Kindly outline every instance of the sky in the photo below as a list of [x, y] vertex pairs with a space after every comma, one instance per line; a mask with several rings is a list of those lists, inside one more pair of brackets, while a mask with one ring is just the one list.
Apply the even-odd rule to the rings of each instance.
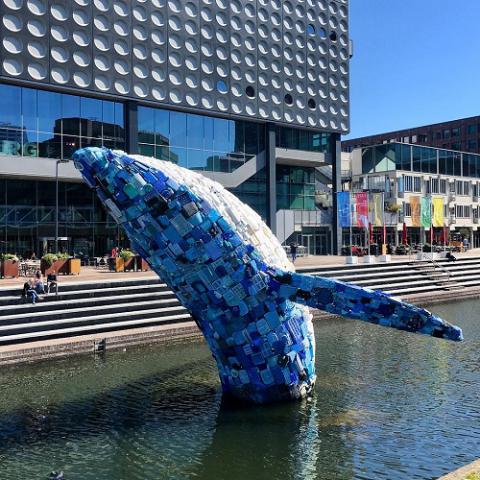
[[480, 114], [480, 0], [350, 0], [350, 35], [354, 43], [354, 55], [351, 61], [351, 133], [345, 139], [456, 119]]

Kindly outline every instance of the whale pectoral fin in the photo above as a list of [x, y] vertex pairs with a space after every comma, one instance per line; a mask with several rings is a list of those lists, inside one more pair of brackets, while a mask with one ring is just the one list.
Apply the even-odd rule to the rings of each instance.
[[349, 318], [360, 320], [405, 331], [424, 334], [455, 341], [463, 341], [463, 334], [461, 329], [446, 322], [424, 309], [401, 301], [387, 295], [380, 291], [374, 291], [329, 278], [320, 277], [271, 269], [270, 274], [270, 286], [280, 297], [334, 314]]

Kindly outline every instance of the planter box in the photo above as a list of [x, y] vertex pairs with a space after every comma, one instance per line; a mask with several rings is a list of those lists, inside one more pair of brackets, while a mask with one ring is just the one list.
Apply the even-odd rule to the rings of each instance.
[[148, 271], [150, 270], [150, 266], [149, 265], [144, 259], [139, 256], [137, 256], [136, 258], [135, 256], [136, 264], [136, 270], [141, 271]]
[[123, 272], [125, 267], [123, 258], [117, 257], [115, 258], [109, 258], [108, 261], [109, 270], [112, 271], [119, 272]]
[[376, 257], [373, 255], [365, 255], [363, 258], [363, 263], [367, 264], [371, 264], [376, 263]]
[[136, 258], [134, 257], [130, 257], [132, 258], [124, 259], [123, 258], [124, 266], [124, 271], [132, 271], [136, 270]]
[[4, 278], [17, 278], [19, 275], [19, 264], [18, 260], [5, 260], [1, 262], [1, 277]]
[[61, 259], [63, 260], [58, 260], [54, 262], [50, 267], [44, 260], [41, 260], [41, 271], [44, 276], [48, 275], [55, 272], [57, 274], [69, 274], [69, 259]]
[[358, 264], [358, 257], [356, 256], [347, 256], [345, 260], [345, 263], [348, 264]]
[[81, 260], [79, 259], [72, 258], [68, 260], [68, 273], [71, 274], [79, 275], [80, 274], [81, 264]]
[[383, 263], [387, 263], [391, 262], [391, 255], [385, 254], [386, 255], [381, 255], [379, 258], [379, 262]]

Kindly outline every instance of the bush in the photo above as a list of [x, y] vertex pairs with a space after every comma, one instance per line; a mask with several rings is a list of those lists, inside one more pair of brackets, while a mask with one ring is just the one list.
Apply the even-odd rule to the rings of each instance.
[[58, 260], [66, 260], [70, 258], [70, 255], [67, 253], [57, 253], [56, 255]]
[[50, 267], [52, 266], [54, 262], [58, 260], [58, 256], [56, 254], [48, 253], [42, 257], [42, 259], [48, 267]]
[[3, 253], [5, 254], [1, 254], [0, 259], [1, 260], [3, 261], [8, 260], [12, 260], [17, 261], [19, 260], [17, 256], [15, 254], [7, 253]]
[[126, 249], [122, 249], [119, 254], [119, 257], [123, 259], [124, 261], [129, 259], [135, 256], [135, 254], [130, 250]]

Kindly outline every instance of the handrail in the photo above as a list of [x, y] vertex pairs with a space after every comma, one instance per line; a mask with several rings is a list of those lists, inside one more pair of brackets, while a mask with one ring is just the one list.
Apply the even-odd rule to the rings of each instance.
[[433, 258], [428, 258], [423, 252], [422, 254], [422, 261], [426, 261], [430, 262], [433, 266], [435, 272], [435, 269], [438, 269], [445, 273], [447, 276], [448, 281], [450, 281], [451, 277], [451, 272], [447, 269], [441, 265], [436, 262]]

